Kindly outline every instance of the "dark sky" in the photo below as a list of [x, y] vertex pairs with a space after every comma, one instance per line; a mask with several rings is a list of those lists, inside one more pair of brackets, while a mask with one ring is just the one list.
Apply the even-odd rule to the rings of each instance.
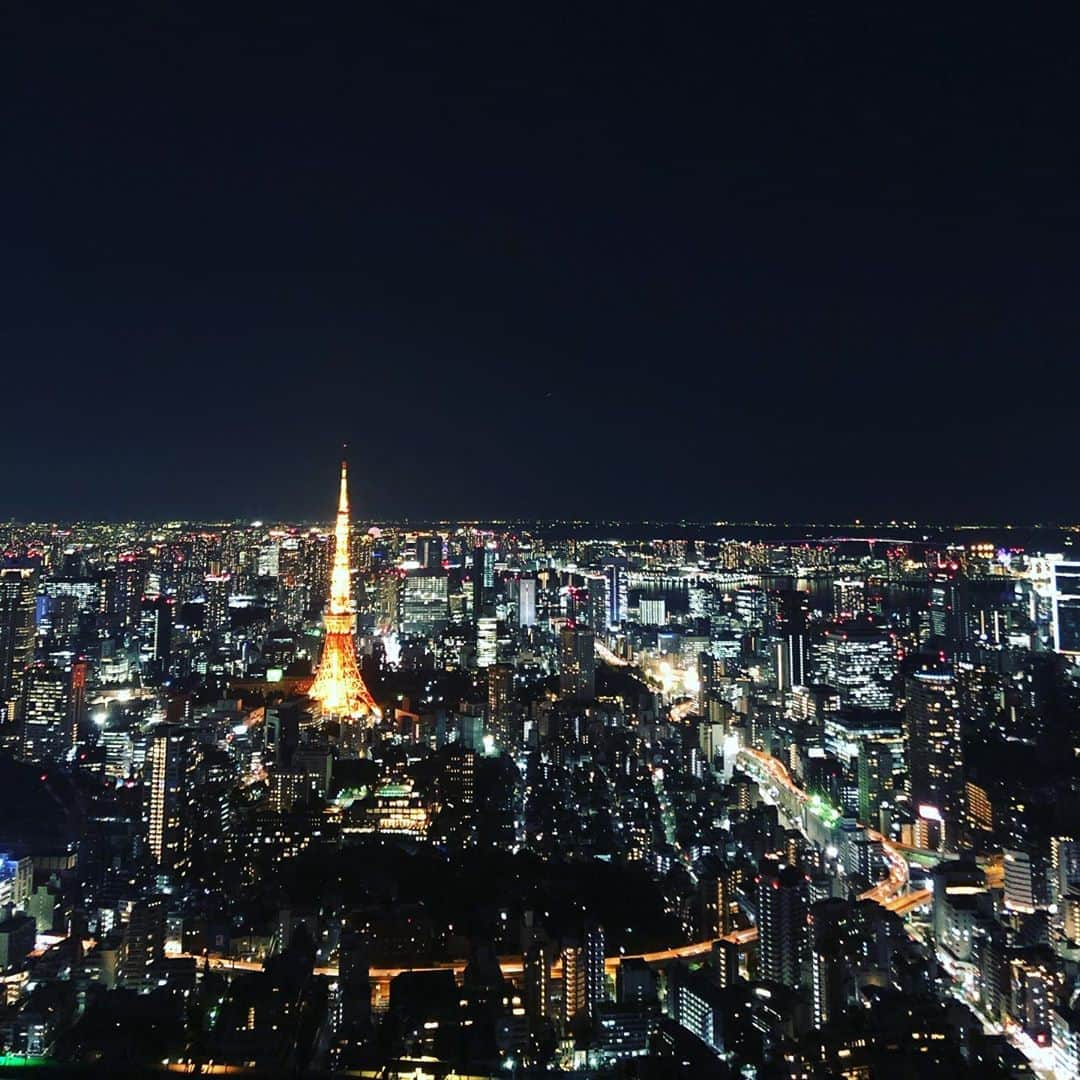
[[833, 12], [833, 5], [776, 5], [758, 21], [733, 21], [725, 5], [519, 4], [184, 5], [154, 2], [63, 16], [29, 3], [9, 17], [0, 78], [3, 140], [1, 517], [330, 515], [338, 443], [349, 440], [360, 515], [495, 515], [817, 519], [922, 515], [936, 519], [1075, 520], [1080, 323], [1077, 19], [1015, 8], [995, 23], [991, 6], [944, 18], [938, 9]]

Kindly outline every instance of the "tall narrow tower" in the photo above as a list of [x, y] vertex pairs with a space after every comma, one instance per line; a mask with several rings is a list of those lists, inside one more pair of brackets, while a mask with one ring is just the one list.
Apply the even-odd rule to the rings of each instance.
[[335, 531], [335, 545], [328, 607], [324, 614], [325, 636], [322, 654], [309, 696], [320, 703], [323, 713], [341, 716], [379, 715], [379, 711], [361, 676], [357, 663], [354, 639], [356, 619], [352, 598], [349, 558], [350, 536], [350, 513], [347, 486], [347, 464], [343, 461], [341, 466], [340, 489]]

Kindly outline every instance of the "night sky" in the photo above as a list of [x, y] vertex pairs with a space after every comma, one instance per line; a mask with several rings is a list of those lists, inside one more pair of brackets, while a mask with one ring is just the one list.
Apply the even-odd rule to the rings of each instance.
[[3, 85], [2, 390], [0, 517], [331, 516], [339, 443], [349, 440], [358, 515], [680, 518], [1076, 520], [1080, 254], [1076, 18], [1012, 8], [1001, 22], [973, 6], [949, 23], [938, 8], [831, 14], [832, 5], [774, 7], [758, 21], [732, 21], [725, 5], [384, 4], [267, 6], [151, 3], [64, 17], [35, 2], [7, 17]]

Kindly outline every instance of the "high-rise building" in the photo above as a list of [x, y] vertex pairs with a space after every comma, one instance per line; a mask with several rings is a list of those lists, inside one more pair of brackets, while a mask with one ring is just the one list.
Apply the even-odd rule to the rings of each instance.
[[892, 681], [896, 672], [896, 655], [891, 635], [886, 628], [853, 621], [831, 627], [825, 631], [824, 648], [824, 680], [837, 690], [841, 708], [888, 709], [892, 704]]
[[379, 716], [379, 711], [360, 673], [357, 663], [354, 637], [356, 624], [349, 559], [350, 515], [347, 481], [347, 464], [343, 460], [341, 467], [340, 482], [329, 604], [324, 616], [325, 635], [321, 659], [308, 696], [319, 704], [324, 714], [346, 717]]
[[839, 578], [833, 582], [833, 596], [834, 618], [839, 622], [855, 619], [864, 613], [866, 609], [866, 584], [862, 579]]
[[850, 976], [847, 954], [847, 942], [850, 929], [851, 907], [846, 900], [834, 897], [818, 901], [810, 907], [811, 937], [810, 949], [813, 1015], [814, 1026], [818, 1028], [842, 1016], [847, 1008], [850, 990]]
[[419, 534], [416, 538], [416, 560], [421, 570], [441, 570], [443, 565], [443, 546], [442, 537], [436, 534]]
[[605, 960], [605, 937], [603, 927], [595, 921], [591, 921], [585, 926], [584, 941], [584, 951], [586, 1012], [591, 1022], [596, 1020], [599, 1005], [607, 1000], [607, 990]]
[[578, 623], [568, 623], [560, 629], [560, 692], [561, 696], [581, 700], [590, 700], [595, 697], [595, 636], [592, 629]]
[[757, 890], [760, 969], [763, 978], [794, 988], [800, 985], [802, 964], [808, 945], [807, 912], [807, 879], [802, 872], [793, 867], [764, 861], [757, 880]]
[[520, 627], [526, 628], [536, 626], [536, 594], [537, 582], [534, 577], [521, 577], [518, 582], [518, 623]]
[[564, 1035], [571, 1030], [571, 1026], [578, 1017], [586, 1013], [588, 1003], [587, 992], [585, 950], [579, 942], [571, 941], [564, 944], [562, 952], [563, 994], [561, 1022]]
[[36, 571], [29, 568], [0, 568], [0, 712], [4, 721], [11, 724], [16, 718], [24, 670], [33, 657], [35, 622]]
[[164, 956], [165, 932], [165, 912], [163, 899], [159, 896], [135, 901], [131, 908], [124, 930], [118, 963], [118, 982], [125, 989], [144, 991], [150, 989], [152, 978], [152, 967]]
[[1080, 656], [1080, 562], [1059, 561], [1052, 564], [1052, 586], [1053, 646], [1055, 651], [1069, 655]]
[[894, 764], [892, 746], [885, 740], [863, 735], [858, 744], [858, 803], [859, 821], [877, 828], [882, 804], [891, 801], [893, 793]]
[[454, 746], [450, 752], [446, 768], [444, 788], [445, 802], [460, 811], [472, 809], [475, 805], [476, 787], [476, 752], [473, 748]]
[[138, 552], [123, 552], [117, 559], [112, 580], [112, 613], [123, 628], [133, 628], [138, 625], [140, 606], [146, 585], [148, 569], [148, 560], [145, 554]]
[[525, 1009], [530, 1031], [533, 1035], [537, 1035], [551, 1018], [551, 981], [552, 951], [551, 946], [546, 939], [536, 941], [526, 950], [524, 960]]
[[605, 583], [606, 619], [608, 628], [618, 627], [625, 620], [628, 603], [628, 577], [626, 560], [621, 558], [610, 560], [603, 568]]
[[498, 657], [498, 620], [493, 616], [484, 615], [477, 620], [477, 640], [476, 663], [479, 668], [487, 668], [497, 663]]
[[232, 591], [232, 579], [230, 574], [212, 574], [206, 576], [204, 580], [205, 603], [204, 610], [204, 628], [207, 634], [217, 634], [229, 629], [229, 601]]
[[144, 598], [141, 604], [139, 631], [139, 650], [140, 662], [144, 674], [160, 681], [167, 669], [171, 648], [174, 602], [172, 597], [158, 595]]
[[447, 575], [440, 569], [433, 570], [410, 570], [404, 579], [401, 603], [401, 631], [403, 635], [428, 638], [433, 637], [446, 626], [449, 620], [449, 585]]
[[25, 671], [20, 722], [22, 730], [21, 755], [28, 761], [57, 763], [66, 760], [75, 749], [77, 735], [74, 711], [72, 707], [71, 674], [58, 666], [41, 661], [30, 665]]
[[473, 552], [472, 571], [473, 609], [473, 618], [477, 620], [492, 613], [494, 602], [494, 590], [495, 562], [497, 546], [492, 540], [475, 547]]
[[645, 626], [664, 626], [667, 620], [666, 607], [666, 599], [662, 596], [657, 597], [642, 597], [639, 604], [640, 616], [640, 622]]
[[809, 637], [808, 633], [809, 599], [806, 593], [792, 590], [786, 590], [769, 595], [770, 606], [774, 609], [774, 625], [777, 638], [777, 682], [780, 689], [789, 691], [792, 687], [807, 685], [808, 678]]
[[487, 668], [488, 709], [487, 716], [489, 730], [495, 735], [500, 746], [507, 746], [511, 740], [509, 726], [510, 706], [514, 692], [514, 668], [507, 664], [497, 664]]
[[1029, 854], [1025, 851], [1006, 849], [1003, 854], [1004, 872], [1004, 904], [1006, 909], [1024, 914], [1033, 914], [1036, 908], [1031, 860]]
[[171, 871], [182, 865], [185, 856], [184, 845], [184, 824], [185, 784], [188, 762], [188, 732], [174, 724], [161, 724], [153, 732], [147, 755], [149, 818], [148, 838], [151, 855], [156, 865], [164, 871]]
[[919, 673], [907, 679], [904, 727], [911, 801], [916, 813], [926, 820], [960, 821], [963, 809], [963, 763], [960, 719], [954, 678], [949, 674]]

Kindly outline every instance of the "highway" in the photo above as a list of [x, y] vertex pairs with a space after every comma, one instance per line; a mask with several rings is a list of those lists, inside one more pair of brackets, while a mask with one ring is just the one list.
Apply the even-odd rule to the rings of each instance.
[[[926, 890], [908, 893], [909, 875], [907, 859], [897, 847], [876, 830], [868, 829], [867, 836], [881, 842], [883, 855], [889, 866], [889, 874], [877, 884], [860, 895], [859, 899], [873, 900], [889, 909], [904, 914], [931, 901], [931, 894]], [[789, 798], [802, 808], [811, 798], [797, 785], [784, 765], [772, 756], [750, 748], [741, 748], [738, 755], [743, 764], [749, 765], [748, 772], [762, 783], [770, 782], [779, 790], [786, 792]]]

